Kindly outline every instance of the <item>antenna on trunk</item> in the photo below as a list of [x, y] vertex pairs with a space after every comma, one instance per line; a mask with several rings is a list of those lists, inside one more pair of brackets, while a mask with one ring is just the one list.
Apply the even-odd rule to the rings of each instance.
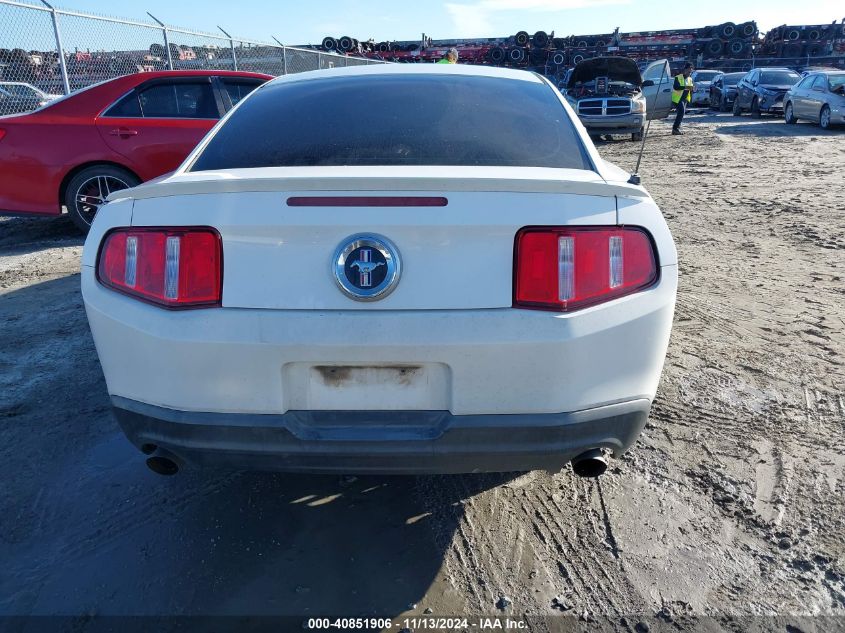
[[[649, 132], [651, 121], [651, 119], [648, 119], [642, 139], [637, 161], [634, 171], [631, 174], [628, 180], [628, 184], [641, 185], [641, 179], [638, 173], [643, 155], [646, 141]], [[657, 101], [665, 75], [666, 63], [664, 63], [662, 70], [660, 79], [657, 85], [657, 89], [655, 92], [652, 106], [656, 107]], [[646, 115], [647, 117], [649, 110], [647, 102]]]

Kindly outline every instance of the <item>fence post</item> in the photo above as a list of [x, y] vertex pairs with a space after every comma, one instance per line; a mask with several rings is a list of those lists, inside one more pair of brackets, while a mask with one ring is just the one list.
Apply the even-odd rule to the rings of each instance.
[[228, 33], [218, 25], [218, 29], [226, 35], [230, 42], [230, 46], [233, 58], [233, 70], [236, 71], [238, 70], [238, 66], [234, 44], [234, 42], [230, 34]]
[[58, 18], [56, 9], [45, 0], [40, 1], [50, 10], [54, 31], [57, 52], [59, 60], [60, 68], [65, 95], [70, 94], [70, 87], [69, 80], [62, 42]]
[[157, 23], [161, 26], [163, 34], [164, 45], [166, 52], [167, 61], [169, 70], [173, 70], [173, 65], [170, 47], [169, 48], [169, 43], [168, 30], [165, 24], [159, 20], [154, 16], [148, 12], [146, 13]]
[[283, 67], [283, 75], [289, 74], [287, 72], [287, 68], [286, 47], [274, 36], [271, 38], [280, 45], [282, 49]]

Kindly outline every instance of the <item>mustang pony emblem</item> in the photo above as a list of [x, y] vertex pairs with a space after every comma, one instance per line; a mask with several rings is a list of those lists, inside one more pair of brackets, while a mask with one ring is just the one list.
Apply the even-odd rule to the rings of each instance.
[[398, 249], [385, 237], [368, 233], [349, 236], [337, 247], [332, 260], [333, 275], [341, 291], [355, 301], [375, 301], [383, 298], [392, 292], [398, 283], [401, 272], [401, 263]]
[[368, 288], [372, 286], [372, 281], [371, 272], [380, 266], [385, 266], [385, 263], [381, 261], [377, 262], [372, 261], [372, 249], [363, 249], [359, 252], [361, 258], [351, 263], [350, 267], [358, 269], [359, 275], [359, 286], [363, 288]]

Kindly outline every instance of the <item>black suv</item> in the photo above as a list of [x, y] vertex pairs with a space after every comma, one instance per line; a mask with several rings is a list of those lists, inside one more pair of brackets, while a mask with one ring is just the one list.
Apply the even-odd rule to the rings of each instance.
[[720, 112], [726, 112], [731, 108], [737, 94], [737, 83], [744, 77], [746, 73], [738, 72], [740, 73], [719, 73], [711, 82], [709, 93], [709, 102], [711, 108], [718, 108]]
[[737, 95], [733, 105], [733, 114], [737, 116], [747, 110], [751, 112], [752, 116], [759, 117], [764, 113], [782, 115], [784, 104], [784, 97], [787, 91], [802, 78], [798, 73], [788, 68], [768, 68], [764, 67], [751, 70], [737, 83]]

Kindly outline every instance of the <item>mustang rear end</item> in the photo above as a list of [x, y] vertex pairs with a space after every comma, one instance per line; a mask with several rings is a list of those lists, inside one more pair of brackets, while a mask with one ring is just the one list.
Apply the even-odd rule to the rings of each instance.
[[82, 283], [86, 308], [117, 419], [130, 440], [151, 457], [148, 463], [161, 473], [189, 463], [278, 470], [421, 473], [558, 469], [571, 460], [627, 450], [645, 425], [668, 345], [677, 284], [677, 253], [660, 212], [643, 188], [625, 184], [626, 174], [601, 160], [559, 93], [542, 78], [522, 71], [442, 66], [425, 68], [389, 66], [308, 73], [278, 79], [256, 90], [216, 127], [173, 176], [117, 194], [98, 214], [84, 249]]

